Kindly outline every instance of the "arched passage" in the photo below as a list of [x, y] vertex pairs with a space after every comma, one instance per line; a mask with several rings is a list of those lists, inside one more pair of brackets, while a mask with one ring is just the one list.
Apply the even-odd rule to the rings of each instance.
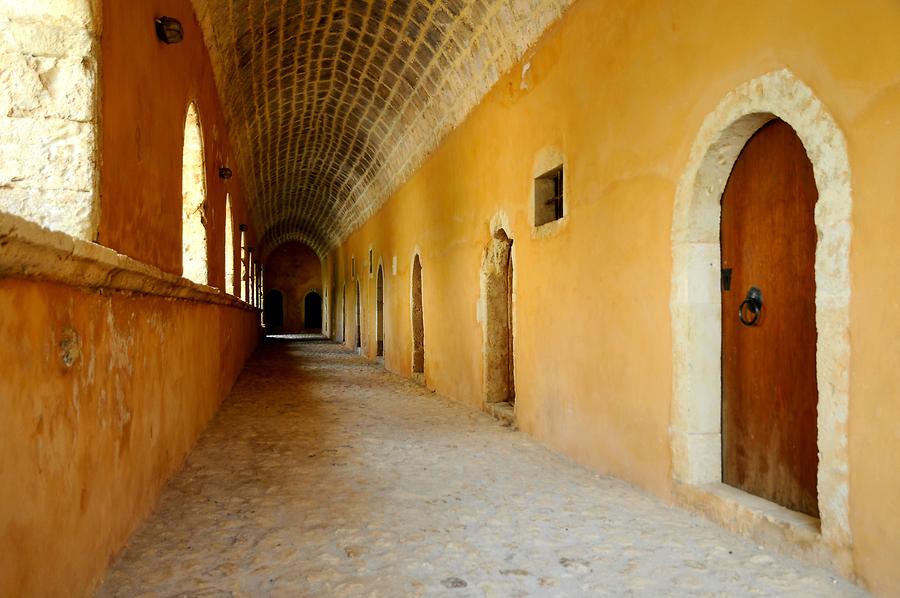
[[484, 380], [485, 403], [489, 406], [494, 404], [507, 403], [511, 406], [515, 403], [515, 396], [512, 309], [512, 283], [513, 279], [512, 248], [513, 242], [503, 228], [499, 228], [489, 241], [482, 266], [482, 288], [485, 312]]
[[411, 295], [412, 339], [412, 374], [424, 374], [425, 356], [424, 321], [422, 275], [422, 268], [420, 258], [418, 254], [414, 256], [412, 272]]
[[316, 291], [310, 291], [304, 298], [304, 329], [309, 330], [321, 330], [322, 326], [322, 296]]
[[377, 350], [376, 356], [380, 357], [384, 357], [384, 285], [383, 266], [379, 264], [377, 275], [376, 298], [376, 328]]
[[277, 289], [269, 289], [264, 296], [264, 304], [263, 309], [265, 326], [268, 334], [276, 333], [280, 331], [283, 326], [284, 318], [284, 300], [283, 293]]
[[236, 295], [234, 282], [235, 266], [235, 245], [232, 204], [230, 194], [226, 194], [225, 209], [225, 237], [224, 241], [225, 257], [225, 293], [232, 295]]
[[831, 559], [843, 570], [849, 570], [851, 539], [848, 518], [848, 466], [846, 432], [849, 384], [849, 342], [850, 171], [844, 135], [812, 91], [785, 69], [758, 78], [729, 93], [702, 125], [676, 192], [672, 230], [673, 266], [671, 304], [673, 348], [673, 375], [672, 440], [673, 474], [680, 491], [689, 502], [719, 501], [716, 510], [723, 524], [754, 533], [772, 518], [759, 516], [748, 504], [714, 489], [722, 483], [722, 285], [720, 229], [722, 195], [735, 162], [750, 137], [776, 117], [793, 127], [809, 156], [818, 193], [814, 217], [817, 237], [815, 248], [815, 292], [817, 411], [817, 484], [821, 534], [810, 532], [808, 525], [784, 517], [775, 526], [790, 528], [808, 550]]
[[183, 277], [200, 284], [208, 284], [206, 193], [205, 164], [202, 129], [195, 104], [191, 103], [186, 114], [184, 130], [182, 181], [182, 255]]

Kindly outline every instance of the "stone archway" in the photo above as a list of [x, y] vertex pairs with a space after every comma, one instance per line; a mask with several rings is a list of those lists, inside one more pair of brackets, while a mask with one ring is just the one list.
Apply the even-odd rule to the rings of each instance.
[[[849, 395], [849, 329], [851, 210], [850, 170], [844, 134], [810, 89], [785, 69], [756, 78], [729, 93], [702, 124], [676, 192], [672, 230], [673, 262], [671, 304], [673, 347], [673, 400], [671, 418], [673, 474], [678, 490], [689, 503], [700, 505], [727, 525], [758, 536], [786, 533], [797, 538], [797, 551], [818, 560], [830, 560], [842, 570], [849, 570], [851, 538], [848, 510], [848, 462], [846, 433]], [[813, 167], [819, 198], [814, 212], [818, 237], [815, 268], [816, 294], [818, 417], [818, 499], [821, 518], [819, 527], [782, 520], [762, 530], [778, 517], [716, 494], [721, 483], [721, 322], [719, 225], [721, 196], [735, 160], [749, 138], [764, 124], [777, 117], [791, 125], [804, 144]], [[718, 506], [709, 508], [711, 498]]]
[[487, 412], [510, 426], [515, 423], [515, 399], [514, 334], [513, 318], [514, 314], [513, 285], [514, 268], [513, 261], [513, 241], [504, 228], [496, 227], [486, 247], [481, 268], [481, 304], [483, 308], [483, 326], [484, 334], [483, 359], [484, 408]]
[[424, 383], [425, 359], [425, 345], [422, 270], [420, 255], [416, 253], [413, 260], [411, 287], [412, 353], [412, 373], [414, 378]]

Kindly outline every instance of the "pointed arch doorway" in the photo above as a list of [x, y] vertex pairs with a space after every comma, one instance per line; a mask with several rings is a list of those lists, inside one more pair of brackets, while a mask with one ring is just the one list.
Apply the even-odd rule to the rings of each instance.
[[379, 264], [377, 275], [376, 298], [376, 338], [377, 342], [376, 353], [376, 357], [384, 357], [384, 344], [385, 340], [384, 327], [384, 285], [383, 266]]
[[485, 311], [484, 318], [484, 393], [485, 407], [488, 412], [507, 424], [514, 424], [515, 388], [513, 326], [513, 272], [512, 251], [513, 241], [503, 228], [498, 228], [488, 244], [482, 266], [482, 293]]
[[413, 261], [411, 289], [412, 346], [412, 370], [413, 378], [419, 382], [424, 384], [425, 360], [425, 345], [424, 322], [422, 270], [420, 257], [416, 254]]

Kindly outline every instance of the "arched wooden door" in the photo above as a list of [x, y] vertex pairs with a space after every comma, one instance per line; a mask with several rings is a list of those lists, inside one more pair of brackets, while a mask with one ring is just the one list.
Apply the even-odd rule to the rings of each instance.
[[817, 417], [815, 269], [816, 231], [813, 214], [818, 195], [812, 167], [801, 141], [789, 124], [777, 119], [762, 127], [746, 144], [734, 166], [722, 199], [721, 244], [722, 270], [723, 480], [728, 484], [797, 511], [818, 516], [817, 489]]

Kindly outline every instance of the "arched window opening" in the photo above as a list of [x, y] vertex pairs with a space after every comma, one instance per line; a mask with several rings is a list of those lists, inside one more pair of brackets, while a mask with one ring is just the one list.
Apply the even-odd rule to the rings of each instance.
[[251, 285], [252, 281], [252, 265], [253, 251], [251, 247], [246, 247], [245, 252], [245, 266], [243, 274], [244, 300], [248, 303], [252, 303], [252, 297], [251, 293], [252, 287]]
[[310, 291], [304, 298], [304, 329], [310, 331], [321, 331], [322, 327], [322, 296], [316, 291]]
[[250, 254], [251, 256], [249, 274], [249, 302], [252, 306], [256, 306], [256, 272], [255, 263], [252, 259], [252, 251]]
[[182, 268], [184, 277], [197, 283], [208, 284], [206, 194], [205, 165], [203, 149], [203, 139], [201, 127], [195, 104], [191, 103], [186, 116], [184, 134], [182, 181], [183, 208], [182, 213]]
[[225, 241], [224, 245], [225, 253], [225, 292], [234, 296], [235, 292], [234, 282], [235, 266], [234, 254], [235, 254], [234, 232], [232, 208], [230, 194], [227, 194], [225, 204]]
[[416, 255], [413, 262], [412, 285], [412, 332], [413, 336], [412, 369], [413, 374], [424, 374], [425, 354], [424, 331], [424, 320], [422, 290], [422, 269], [420, 259], [418, 255]]
[[240, 257], [240, 279], [238, 280], [237, 289], [238, 295], [242, 300], [247, 301], [248, 297], [247, 290], [247, 264], [248, 260], [246, 242], [246, 231], [242, 229], [240, 236], [240, 245], [238, 249]]
[[261, 263], [257, 262], [254, 269], [255, 275], [255, 305], [260, 308], [262, 304], [262, 268]]
[[383, 267], [379, 264], [377, 276], [376, 303], [376, 321], [377, 357], [384, 357], [384, 284]]

